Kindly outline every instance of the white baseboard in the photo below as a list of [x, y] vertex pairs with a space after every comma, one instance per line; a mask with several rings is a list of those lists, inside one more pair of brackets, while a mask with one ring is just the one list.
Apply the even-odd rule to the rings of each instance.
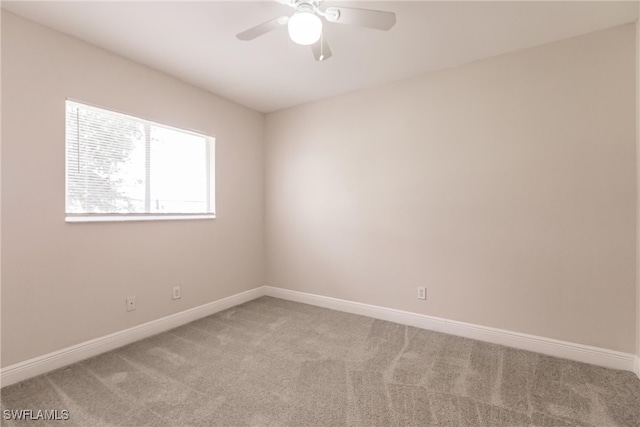
[[254, 299], [264, 295], [264, 286], [253, 289], [218, 300], [152, 321], [121, 331], [91, 340], [9, 366], [0, 370], [0, 383], [2, 387], [42, 374], [97, 355], [160, 333]]
[[631, 371], [640, 376], [640, 358], [634, 355], [610, 350], [493, 328], [356, 302], [267, 286], [263, 286], [178, 313], [155, 320], [121, 331], [91, 340], [0, 369], [0, 385], [4, 387], [21, 381], [77, 362], [177, 327], [265, 295], [327, 308], [454, 335], [536, 352], [606, 367]]
[[416, 327], [497, 344], [563, 358], [611, 368], [638, 372], [638, 359], [635, 355], [611, 350], [510, 331], [451, 320], [356, 302], [273, 287], [265, 286], [265, 294], [274, 297], [313, 305]]

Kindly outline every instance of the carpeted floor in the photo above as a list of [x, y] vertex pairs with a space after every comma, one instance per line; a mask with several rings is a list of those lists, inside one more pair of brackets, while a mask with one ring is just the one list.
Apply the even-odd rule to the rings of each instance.
[[[54, 372], [2, 389], [2, 409], [69, 410], [69, 421], [51, 421], [51, 425], [101, 426], [105, 425], [288, 426], [441, 426], [530, 426], [640, 426], [640, 380], [631, 372], [612, 370], [292, 302], [265, 297]], [[3, 421], [3, 425], [48, 425], [42, 421]]]

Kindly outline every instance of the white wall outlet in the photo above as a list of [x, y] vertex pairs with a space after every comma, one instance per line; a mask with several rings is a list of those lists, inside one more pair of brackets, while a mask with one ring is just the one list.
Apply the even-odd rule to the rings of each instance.
[[126, 298], [126, 311], [132, 311], [136, 309], [136, 305], [135, 296], [131, 296]]
[[175, 299], [180, 299], [181, 297], [181, 290], [180, 286], [175, 286], [173, 289], [173, 293], [172, 297], [175, 301]]
[[417, 290], [417, 298], [419, 299], [426, 300], [426, 288], [424, 287], [418, 287]]

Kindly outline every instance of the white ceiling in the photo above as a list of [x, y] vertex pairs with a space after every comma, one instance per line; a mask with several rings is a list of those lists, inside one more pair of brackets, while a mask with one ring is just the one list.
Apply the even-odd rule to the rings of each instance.
[[424, 73], [633, 21], [639, 17], [637, 1], [501, 2], [365, 1], [326, 2], [323, 6], [335, 5], [393, 11], [397, 16], [397, 25], [388, 32], [337, 24], [325, 24], [325, 34], [334, 55], [325, 62], [315, 62], [309, 47], [296, 45], [288, 39], [286, 28], [281, 28], [249, 42], [237, 40], [235, 35], [248, 28], [278, 16], [291, 14], [292, 9], [276, 2], [221, 1], [81, 2], [76, 1], [12, 2], [2, 1], [2, 7], [13, 12], [179, 78], [185, 81], [261, 112], [270, 112], [358, 89], [419, 75]]

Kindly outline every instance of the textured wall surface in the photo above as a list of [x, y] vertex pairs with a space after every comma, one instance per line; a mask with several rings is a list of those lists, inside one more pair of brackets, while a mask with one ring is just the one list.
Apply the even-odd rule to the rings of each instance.
[[[2, 366], [8, 365], [222, 298], [263, 284], [263, 188], [262, 115], [98, 48], [3, 11], [2, 20]], [[216, 137], [216, 172], [217, 220], [65, 224], [65, 101], [66, 97], [174, 126], [196, 130]], [[125, 313], [125, 297], [137, 296], [137, 311]], [[182, 299], [171, 301], [171, 290], [174, 285], [182, 285]]]
[[[636, 279], [635, 24], [629, 24], [384, 86], [360, 91], [266, 116], [266, 186], [267, 284], [297, 290], [632, 353], [636, 342]], [[416, 299], [416, 286], [427, 286], [427, 302]]]

